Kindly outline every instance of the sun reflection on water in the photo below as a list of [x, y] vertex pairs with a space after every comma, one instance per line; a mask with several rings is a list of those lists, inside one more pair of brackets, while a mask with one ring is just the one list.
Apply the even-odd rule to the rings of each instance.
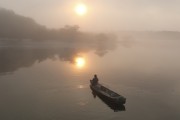
[[75, 64], [77, 67], [78, 68], [83, 68], [85, 66], [86, 62], [84, 57], [76, 57], [75, 60]]
[[83, 85], [78, 85], [77, 87], [78, 89], [82, 89], [86, 87]]

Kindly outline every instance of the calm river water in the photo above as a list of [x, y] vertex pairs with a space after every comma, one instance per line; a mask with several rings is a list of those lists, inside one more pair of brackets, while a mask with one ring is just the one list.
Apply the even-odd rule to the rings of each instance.
[[[61, 47], [48, 47], [28, 46], [24, 47], [16, 46], [1, 46], [0, 51], [0, 119], [3, 120], [116, 120], [120, 119], [125, 120], [180, 120], [180, 60], [180, 41], [160, 40], [158, 41], [137, 41], [130, 45], [120, 45], [117, 49], [105, 51], [91, 50], [90, 48], [86, 49], [85, 47], [71, 46], [62, 45]], [[127, 98], [127, 103], [123, 106], [114, 106], [109, 105], [99, 98], [93, 96], [91, 89], [89, 87], [89, 81], [93, 76], [94, 74], [98, 74], [99, 82]], [[77, 57], [81, 60], [76, 61]]]

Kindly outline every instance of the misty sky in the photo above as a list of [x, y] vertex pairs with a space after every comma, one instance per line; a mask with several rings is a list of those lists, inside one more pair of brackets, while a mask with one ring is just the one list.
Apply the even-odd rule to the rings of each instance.
[[88, 7], [88, 14], [82, 17], [78, 16], [74, 13], [74, 8], [75, 4], [81, 0], [0, 0], [0, 7], [10, 9], [21, 15], [30, 17], [34, 19], [39, 23], [48, 27], [53, 28], [59, 28], [65, 25], [79, 25], [82, 30], [95, 31], [108, 31], [129, 30], [176, 30], [180, 31], [180, 0], [82, 0]]

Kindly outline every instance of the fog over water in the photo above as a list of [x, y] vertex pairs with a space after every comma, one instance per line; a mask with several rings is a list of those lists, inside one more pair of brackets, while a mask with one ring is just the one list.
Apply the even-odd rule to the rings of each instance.
[[[0, 87], [1, 103], [1, 119], [11, 120], [12, 119], [48, 119], [70, 119], [74, 118], [79, 119], [96, 119], [96, 118], [109, 120], [110, 119], [117, 119], [121, 118], [127, 120], [134, 119], [138, 119], [142, 120], [147, 119], [169, 119], [176, 120], [180, 118], [179, 113], [180, 108], [179, 104], [180, 96], [179, 81], [180, 77], [179, 72], [180, 68], [179, 41], [178, 39], [146, 39], [148, 36], [139, 36], [131, 34], [123, 36], [119, 34], [119, 38], [127, 38], [125, 39], [119, 39], [116, 49], [105, 49], [106, 53], [102, 55], [97, 54], [99, 49], [93, 48], [88, 45], [65, 43], [53, 44], [55, 43], [48, 43], [38, 46], [38, 44], [30, 43], [18, 44], [15, 46], [8, 43], [1, 45], [0, 53], [1, 59], [0, 63], [1, 81]], [[98, 74], [100, 82], [127, 98], [127, 102], [124, 107], [115, 108], [108, 104], [103, 102], [100, 98], [94, 98], [89, 87], [89, 79], [91, 79], [94, 73]], [[85, 56], [87, 60], [87, 66], [82, 69], [78, 69], [73, 61], [73, 57], [79, 56]], [[120, 112], [114, 113], [114, 110]]]
[[[161, 120], [176, 120], [180, 119], [179, 110], [180, 112], [180, 73], [179, 75], [180, 67], [180, 33], [175, 31], [117, 31], [113, 33], [107, 33], [85, 32], [81, 31], [77, 25], [73, 26], [67, 26], [57, 29], [50, 29], [36, 23], [33, 19], [21, 16], [10, 10], [0, 9], [0, 72], [0, 119], [5, 120], [68, 120], [72, 119], [83, 120], [114, 120], [118, 119], [129, 120], [135, 119], [140, 120], [150, 120], [154, 119]], [[95, 95], [88, 85], [94, 74], [98, 74], [99, 82], [127, 98], [126, 104], [122, 106], [115, 106], [107, 101]], [[75, 59], [80, 57], [85, 64], [79, 63], [83, 66], [80, 67]]]

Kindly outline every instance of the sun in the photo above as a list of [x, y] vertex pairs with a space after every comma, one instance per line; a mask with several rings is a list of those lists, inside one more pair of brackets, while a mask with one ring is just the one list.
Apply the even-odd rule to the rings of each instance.
[[87, 12], [87, 6], [85, 4], [81, 3], [77, 4], [75, 7], [75, 11], [77, 15], [82, 16], [86, 14]]
[[85, 59], [82, 57], [79, 57], [75, 58], [75, 63], [78, 68], [81, 68], [85, 66]]

